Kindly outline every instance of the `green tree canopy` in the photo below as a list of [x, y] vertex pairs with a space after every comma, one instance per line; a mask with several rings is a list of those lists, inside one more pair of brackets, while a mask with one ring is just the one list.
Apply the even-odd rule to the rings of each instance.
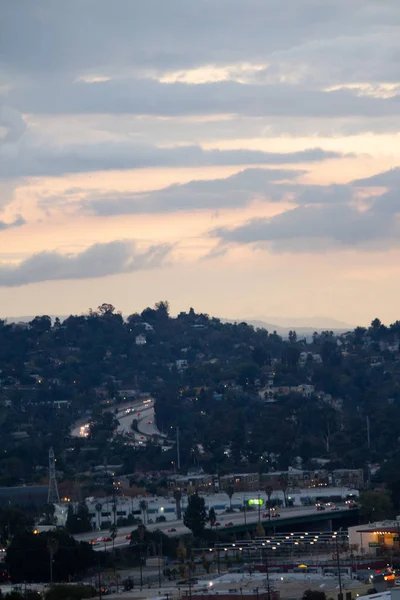
[[188, 497], [188, 504], [184, 514], [183, 521], [186, 527], [190, 529], [195, 537], [199, 537], [203, 533], [207, 519], [207, 513], [205, 507], [205, 500], [197, 494], [193, 494]]

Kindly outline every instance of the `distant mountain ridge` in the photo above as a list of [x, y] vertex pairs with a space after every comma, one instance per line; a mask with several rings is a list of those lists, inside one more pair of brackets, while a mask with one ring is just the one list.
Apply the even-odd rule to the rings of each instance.
[[[304, 318], [294, 318], [293, 320], [284, 318], [279, 318], [273, 323], [260, 319], [247, 319], [243, 318], [239, 319], [220, 319], [224, 322], [244, 322], [255, 327], [265, 329], [271, 332], [275, 331], [281, 335], [287, 335], [290, 330], [295, 330], [297, 334], [309, 336], [316, 331], [318, 332], [327, 330], [337, 333], [341, 333], [355, 329], [353, 325], [327, 318], [325, 324], [322, 324], [322, 318], [315, 317], [310, 319]], [[292, 323], [291, 325], [283, 324], [285, 323]]]

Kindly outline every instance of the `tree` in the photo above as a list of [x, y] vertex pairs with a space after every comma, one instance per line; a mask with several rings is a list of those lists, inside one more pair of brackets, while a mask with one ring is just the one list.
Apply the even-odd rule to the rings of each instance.
[[7, 507], [0, 507], [0, 541], [2, 546], [4, 547], [12, 540], [14, 536], [30, 530], [31, 531], [33, 527], [33, 519], [20, 509], [16, 507], [7, 506]]
[[115, 311], [115, 307], [111, 304], [107, 303], [104, 303], [99, 306], [98, 307], [98, 313], [102, 316], [108, 315], [112, 315]]
[[211, 529], [212, 528], [216, 522], [216, 513], [214, 507], [211, 507], [208, 514], [208, 520], [210, 524]]
[[383, 492], [370, 491], [372, 492], [364, 492], [359, 496], [360, 508], [360, 513], [363, 518], [370, 522], [373, 521], [377, 521], [390, 518], [393, 516], [393, 505], [389, 495]]
[[271, 504], [271, 497], [274, 490], [272, 485], [270, 484], [269, 484], [265, 486], [265, 492], [267, 496], [267, 504], [269, 520], [271, 520], [271, 510], [270, 512]]
[[114, 547], [116, 536], [117, 538], [117, 532], [118, 530], [116, 524], [112, 524], [110, 528], [110, 538], [111, 536], [113, 546], [112, 547], [114, 552]]
[[270, 507], [270, 502], [272, 494], [274, 490], [273, 486], [271, 484], [267, 484], [265, 487], [265, 492], [267, 496], [267, 502], [268, 502], [267, 506]]
[[257, 524], [256, 531], [256, 536], [259, 537], [265, 537], [265, 530], [260, 520]]
[[177, 550], [177, 558], [179, 562], [179, 570], [181, 574], [181, 576], [184, 576], [185, 572], [185, 563], [187, 554], [187, 550], [184, 542], [182, 538], [181, 538], [178, 545]]
[[46, 503], [44, 507], [44, 524], [46, 525], [50, 525], [54, 524], [55, 508], [54, 504], [53, 504]]
[[205, 507], [205, 500], [197, 494], [192, 494], [188, 499], [188, 504], [184, 514], [183, 521], [185, 526], [189, 528], [192, 532], [195, 537], [199, 537], [203, 533], [207, 519], [207, 515]]
[[60, 530], [35, 534], [31, 531], [16, 535], [7, 549], [5, 563], [13, 583], [17, 583], [26, 581], [39, 582], [49, 581], [51, 579], [49, 565], [52, 556], [52, 562], [53, 580], [58, 581], [64, 581], [80, 573], [84, 573], [87, 569], [96, 565], [98, 558], [91, 545], [85, 542], [77, 542], [74, 538], [64, 531]]
[[74, 512], [73, 506], [69, 503], [67, 513], [66, 528], [69, 533], [74, 534], [84, 533], [90, 531], [91, 531], [92, 527], [88, 509], [85, 503], [79, 503]]
[[146, 500], [142, 499], [139, 503], [139, 507], [142, 513], [143, 521], [144, 524], [148, 523], [147, 522], [147, 516], [148, 504]]
[[176, 509], [176, 516], [179, 521], [182, 517], [182, 512], [181, 505], [182, 493], [180, 489], [175, 489], [173, 493], [174, 499], [175, 499]]
[[232, 499], [234, 492], [234, 487], [233, 485], [229, 485], [226, 490], [226, 492], [229, 498], [230, 508], [230, 512], [232, 512]]
[[98, 528], [100, 531], [101, 527], [101, 520], [102, 504], [99, 502], [98, 502], [95, 507], [97, 514]]
[[56, 585], [52, 585], [45, 593], [44, 598], [46, 600], [80, 600], [84, 599], [91, 598], [97, 595], [96, 589], [92, 586], [80, 584], [76, 585], [71, 585], [60, 584]]
[[287, 507], [287, 491], [289, 486], [289, 482], [288, 475], [286, 474], [282, 474], [279, 478], [279, 484], [284, 496], [284, 506]]
[[159, 314], [161, 316], [168, 319], [170, 306], [168, 301], [158, 301], [155, 305], [155, 309]]
[[324, 592], [317, 590], [305, 590], [304, 594], [303, 592], [302, 600], [326, 600], [326, 596]]

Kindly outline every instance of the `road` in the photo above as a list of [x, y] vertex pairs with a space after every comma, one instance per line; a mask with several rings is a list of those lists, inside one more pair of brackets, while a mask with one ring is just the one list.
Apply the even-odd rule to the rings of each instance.
[[[149, 438], [156, 438], [166, 437], [159, 431], [155, 422], [155, 417], [154, 400], [151, 398], [144, 398], [146, 399], [136, 400], [124, 404], [118, 407], [118, 411], [115, 415], [119, 422], [117, 429], [118, 434], [129, 434], [129, 439], [133, 442], [145, 445]], [[72, 437], [87, 437], [89, 426], [90, 424], [81, 419], [73, 425], [71, 433]], [[133, 420], [138, 420], [138, 432], [132, 431], [131, 426]]]
[[[183, 525], [182, 521], [175, 520], [162, 523], [152, 524], [145, 525], [149, 531], [159, 530], [170, 536], [177, 536], [190, 533], [190, 530]], [[272, 522], [276, 521], [278, 523], [283, 518], [290, 518], [303, 517], [309, 515], [315, 515], [316, 511], [315, 507], [291, 507], [280, 509], [280, 518], [271, 519]], [[223, 531], [228, 528], [226, 524], [240, 525], [244, 523], [244, 513], [242, 512], [217, 515], [218, 522], [221, 524], [220, 530]], [[135, 526], [126, 526], [118, 529], [118, 534], [114, 542], [114, 547], [121, 547], [129, 545], [129, 540], [126, 540], [126, 535], [130, 534], [132, 530], [136, 528]], [[94, 539], [109, 535], [108, 531], [91, 532], [74, 536], [77, 540], [89, 542]], [[246, 512], [246, 523], [257, 523], [258, 519], [258, 511]], [[112, 549], [112, 542], [102, 543], [93, 549], [102, 551]], [[346, 509], [345, 505], [336, 505], [341, 509]], [[329, 519], [329, 511], [327, 511], [326, 518]], [[265, 522], [265, 517], [261, 519]], [[175, 531], [167, 531], [171, 529]]]

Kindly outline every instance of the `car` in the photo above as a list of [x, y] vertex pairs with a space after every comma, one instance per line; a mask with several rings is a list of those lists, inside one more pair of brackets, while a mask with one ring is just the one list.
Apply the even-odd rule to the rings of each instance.
[[196, 578], [192, 578], [194, 577], [183, 580], [177, 581], [176, 584], [178, 586], [190, 584], [193, 585], [198, 584], [199, 580]]
[[270, 507], [269, 512], [264, 512], [263, 514], [263, 518], [276, 518], [280, 517], [280, 515], [275, 508], [271, 508]]
[[126, 537], [126, 540], [131, 540], [131, 536], [129, 533]]
[[170, 532], [175, 532], [177, 531], [176, 528], [170, 527], [172, 528], [168, 528], [167, 531]]
[[336, 511], [340, 509], [333, 503], [330, 502], [326, 504], [326, 508], [329, 509], [327, 510]]
[[358, 504], [354, 502], [351, 501], [347, 503], [349, 509], [356, 509], [358, 508]]
[[106, 536], [102, 536], [104, 537], [100, 537], [95, 540], [98, 542], [105, 542], [112, 541], [110, 537]]
[[152, 424], [152, 422], [153, 421], [149, 420], [148, 419], [147, 424]]
[[322, 511], [326, 510], [325, 505], [320, 503], [318, 503], [314, 506], [316, 506], [316, 510], [318, 511]]
[[97, 540], [91, 540], [91, 542], [90, 542], [92, 546], [99, 546], [100, 544], [101, 543]]
[[228, 527], [233, 526], [233, 522], [231, 521], [225, 523], [225, 527]]

